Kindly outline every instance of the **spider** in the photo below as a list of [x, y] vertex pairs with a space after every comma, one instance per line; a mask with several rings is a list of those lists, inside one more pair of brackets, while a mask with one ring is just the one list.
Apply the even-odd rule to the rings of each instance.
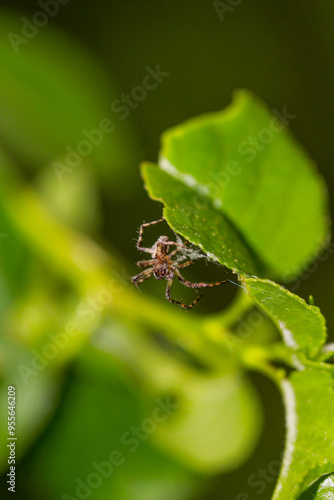
[[[146, 248], [142, 246], [144, 228], [165, 221], [163, 218], [158, 220], [142, 224], [139, 231], [139, 237], [137, 243], [137, 249], [152, 255], [152, 259], [139, 261], [137, 264], [140, 268], [147, 268], [139, 274], [131, 278], [132, 283], [137, 286], [145, 280], [153, 275], [158, 280], [167, 279], [166, 295], [166, 299], [172, 303], [177, 304], [186, 309], [191, 309], [201, 298], [203, 294], [197, 296], [190, 305], [172, 299], [171, 294], [172, 283], [175, 276], [185, 286], [196, 289], [201, 288], [206, 288], [220, 285], [226, 283], [228, 280], [212, 283], [193, 283], [184, 279], [179, 270], [195, 263], [191, 260], [181, 263], [172, 259], [182, 248], [188, 249], [185, 245], [172, 241], [166, 236], [160, 236], [151, 248]], [[169, 247], [176, 246], [174, 250], [169, 253]]]

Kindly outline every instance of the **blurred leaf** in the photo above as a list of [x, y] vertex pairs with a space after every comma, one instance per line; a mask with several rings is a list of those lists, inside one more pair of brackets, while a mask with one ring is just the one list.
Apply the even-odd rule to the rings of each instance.
[[[33, 494], [35, 498], [66, 499], [65, 493], [75, 498], [81, 498], [77, 493], [78, 485], [84, 483], [91, 492], [91, 500], [104, 500], [109, 497], [115, 500], [167, 500], [174, 498], [185, 500], [190, 498], [199, 482], [192, 473], [166, 457], [149, 444], [155, 420], [152, 414], [141, 414], [143, 391], [135, 391], [122, 383], [110, 359], [89, 348], [83, 356], [77, 360], [74, 371], [55, 420], [47, 433], [26, 462], [27, 468], [20, 471], [27, 492]], [[120, 455], [120, 463], [112, 468], [110, 456], [116, 449]], [[40, 477], [39, 491], [36, 492], [35, 477]], [[90, 481], [89, 477], [95, 474], [99, 479]]]
[[0, 198], [0, 231], [4, 236], [0, 240], [0, 276], [6, 291], [5, 296], [12, 298], [23, 293], [26, 285], [29, 272], [29, 268], [31, 264], [31, 256], [15, 228], [8, 219], [3, 209]]
[[[133, 158], [132, 149], [133, 138], [129, 134], [129, 124], [116, 120], [110, 109], [111, 104], [117, 95], [114, 86], [89, 50], [74, 39], [50, 26], [40, 29], [31, 39], [25, 38], [27, 43], [17, 43], [14, 35], [21, 35], [24, 21], [19, 15], [7, 11], [1, 12], [0, 31], [8, 35], [2, 37], [0, 43], [0, 138], [22, 162], [34, 169], [41, 167], [55, 160], [67, 167], [67, 171], [60, 177], [60, 181], [66, 179], [70, 171], [87, 162], [97, 167], [107, 179], [115, 178], [113, 172], [124, 175], [124, 167]], [[107, 132], [101, 132], [101, 124], [106, 126]], [[113, 124], [106, 125], [105, 119], [111, 120]], [[53, 172], [56, 182], [58, 176]], [[80, 141], [85, 141], [81, 148]], [[52, 171], [54, 165], [49, 167]]]
[[[16, 391], [16, 434], [18, 438], [16, 450], [17, 459], [20, 460], [27, 450], [41, 433], [54, 410], [58, 399], [58, 385], [55, 375], [51, 375], [46, 366], [42, 368], [42, 362], [37, 362], [39, 369], [34, 363], [34, 354], [17, 344], [7, 342], [1, 339], [0, 348], [0, 373], [1, 377], [0, 400], [0, 416], [2, 423], [7, 421], [7, 397], [8, 386], [14, 386]], [[8, 448], [2, 446], [0, 450], [0, 469], [5, 470], [8, 466]], [[7, 440], [8, 434], [7, 425], [1, 425], [0, 439], [3, 444]]]
[[101, 222], [101, 217], [96, 178], [93, 173], [85, 164], [66, 177], [66, 182], [60, 183], [55, 180], [53, 169], [43, 169], [37, 179], [37, 184], [43, 201], [63, 222], [72, 227], [82, 230], [88, 230], [91, 232], [97, 232]]
[[[281, 121], [277, 118], [278, 112], [270, 113], [263, 103], [246, 91], [237, 93], [231, 106], [224, 111], [195, 118], [166, 132], [163, 136], [160, 157], [160, 170], [144, 166], [144, 178], [151, 197], [162, 201], [166, 206], [166, 218], [171, 227], [195, 244], [203, 243], [203, 248], [229, 267], [242, 269], [250, 274], [254, 273], [254, 265], [248, 260], [249, 251], [245, 251], [245, 261], [240, 261], [240, 243], [234, 247], [235, 240], [242, 237], [244, 242], [259, 258], [272, 274], [291, 278], [299, 273], [308, 258], [315, 256], [324, 243], [328, 234], [327, 203], [323, 182], [305, 152], [290, 136], [287, 130], [288, 116]], [[238, 236], [231, 237], [232, 228]], [[227, 238], [227, 242], [224, 247], [221, 240]], [[226, 230], [227, 220], [231, 223]], [[208, 242], [208, 232], [212, 236]]]
[[319, 367], [307, 368], [300, 372], [293, 372], [288, 380], [283, 381], [282, 388], [285, 400], [287, 429], [286, 445], [282, 468], [274, 494], [273, 500], [295, 500], [307, 488], [322, 475], [330, 473], [334, 470], [334, 428], [333, 424], [334, 406], [333, 374], [323, 368]]
[[[42, 339], [46, 338], [47, 333], [49, 336], [51, 331], [58, 331], [62, 328], [59, 324], [61, 321], [60, 307], [48, 293], [48, 291], [42, 288], [42, 282], [37, 279], [30, 283], [29, 290], [15, 303], [11, 305], [7, 320], [4, 329], [14, 337], [29, 346], [34, 346]], [[50, 341], [50, 337], [47, 337], [48, 344]]]
[[165, 204], [164, 215], [172, 229], [194, 244], [201, 247], [212, 259], [217, 260], [222, 264], [235, 271], [257, 274], [259, 269], [253, 256], [241, 237], [223, 214], [219, 214], [213, 207], [209, 205], [203, 196], [195, 193], [191, 188], [169, 175], [152, 164], [144, 164], [142, 172], [149, 193], [152, 198], [161, 201]]
[[[152, 440], [165, 452], [182, 465], [201, 474], [210, 474], [233, 469], [245, 461], [254, 448], [262, 426], [262, 411], [256, 394], [245, 376], [241, 373], [233, 355], [220, 349], [220, 367], [214, 371], [196, 368], [186, 356], [182, 357], [179, 349], [178, 355], [172, 354], [177, 345], [169, 346], [170, 351], [138, 331], [114, 325], [93, 341], [109, 353], [124, 358], [134, 374], [141, 374], [152, 395], [147, 404], [145, 414], [154, 414], [156, 395], [166, 394], [174, 396], [174, 410], [167, 420], [160, 422], [156, 432], [152, 434]], [[222, 330], [218, 327], [217, 335], [222, 335]]]
[[31, 255], [23, 241], [20, 233], [15, 226], [7, 213], [2, 194], [7, 191], [7, 178], [6, 173], [11, 170], [14, 166], [3, 153], [0, 147], [0, 279], [2, 291], [0, 295], [0, 310], [8, 300], [13, 300], [15, 297], [23, 294], [27, 284], [31, 262]]
[[172, 456], [178, 461], [203, 474], [214, 474], [219, 472], [232, 470], [244, 462], [253, 450], [257, 440], [262, 421], [262, 412], [255, 394], [249, 383], [243, 378], [231, 373], [221, 377], [195, 376], [184, 380], [177, 393], [179, 408], [174, 415], [159, 427], [157, 432], [153, 437]]
[[250, 295], [256, 302], [271, 318], [275, 323], [281, 332], [284, 340], [287, 346], [295, 350], [301, 351], [311, 358], [316, 357], [319, 353], [326, 340], [326, 325], [325, 320], [318, 307], [312, 305], [308, 305], [304, 300], [290, 292], [281, 286], [271, 281], [245, 277], [243, 280]]

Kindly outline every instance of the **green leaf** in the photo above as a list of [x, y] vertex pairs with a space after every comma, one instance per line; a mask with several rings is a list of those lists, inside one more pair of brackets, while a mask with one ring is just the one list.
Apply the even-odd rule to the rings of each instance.
[[334, 475], [332, 475], [325, 478], [325, 479], [321, 481], [318, 487], [316, 497], [315, 495], [314, 500], [333, 500], [334, 498]]
[[[166, 206], [166, 220], [185, 237], [192, 237], [194, 232], [200, 235], [191, 242], [205, 241], [205, 251], [216, 255], [217, 259], [226, 265], [245, 270], [250, 274], [254, 273], [254, 262], [250, 264], [248, 256], [253, 252], [260, 259], [271, 275], [289, 278], [297, 275], [307, 259], [314, 256], [324, 243], [328, 232], [327, 207], [324, 185], [313, 164], [304, 151], [291, 137], [287, 129], [287, 121], [280, 122], [275, 113], [270, 112], [263, 103], [248, 92], [243, 91], [236, 94], [234, 102], [225, 111], [201, 116], [171, 129], [163, 135], [159, 174], [151, 168], [144, 167], [144, 178], [152, 198], [161, 200]], [[245, 253], [245, 260], [241, 262], [239, 253], [243, 251], [239, 243], [235, 248], [235, 239], [242, 239], [245, 247], [250, 248]], [[171, 183], [168, 178], [173, 179], [177, 195], [171, 196]], [[221, 240], [228, 237], [228, 242], [222, 249]], [[229, 231], [224, 230], [229, 220]], [[236, 235], [231, 237], [232, 227]]]
[[334, 500], [334, 475], [329, 475], [331, 476], [327, 476], [321, 478], [316, 482], [297, 499], [299, 500], [310, 500], [311, 497], [314, 500]]
[[161, 201], [165, 204], [164, 215], [171, 228], [189, 241], [198, 246], [214, 260], [237, 272], [256, 274], [260, 272], [260, 267], [242, 238], [224, 215], [217, 212], [207, 201], [204, 196], [195, 193], [191, 188], [169, 175], [152, 164], [144, 164], [142, 170], [143, 176], [151, 198]]
[[[334, 472], [334, 427], [333, 423], [334, 405], [333, 376], [331, 372], [319, 366], [292, 373], [288, 380], [281, 382], [285, 401], [287, 429], [287, 436], [282, 468], [274, 494], [273, 500], [294, 500], [322, 475]], [[326, 496], [318, 498], [332, 498]]]
[[307, 304], [304, 300], [277, 284], [271, 281], [245, 277], [243, 280], [250, 295], [256, 302], [271, 318], [275, 323], [281, 332], [286, 345], [294, 350], [302, 352], [312, 358], [316, 357], [319, 353], [326, 340], [326, 325], [325, 320], [318, 307]]

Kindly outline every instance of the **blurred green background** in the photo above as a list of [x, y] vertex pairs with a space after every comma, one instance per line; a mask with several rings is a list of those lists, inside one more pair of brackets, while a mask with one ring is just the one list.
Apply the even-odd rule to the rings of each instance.
[[[16, 375], [10, 373], [21, 363], [29, 366], [32, 349], [38, 349], [51, 332], [62, 331], [87, 289], [79, 280], [77, 271], [71, 271], [71, 261], [60, 262], [68, 249], [65, 242], [34, 217], [34, 201], [18, 199], [15, 185], [30, 185], [59, 223], [89, 236], [119, 260], [113, 279], [130, 289], [128, 278], [137, 272], [135, 240], [140, 223], [160, 218], [162, 206], [149, 200], [143, 188], [138, 166], [142, 160], [157, 161], [160, 133], [190, 117], [227, 106], [235, 88], [248, 88], [273, 107], [296, 115], [289, 127], [318, 165], [333, 199], [334, 109], [332, 94], [334, 79], [334, 4], [321, 2], [276, 0], [243, 1], [226, 11], [222, 21], [211, 1], [68, 1], [35, 32], [30, 26], [25, 42], [8, 34], [22, 35], [22, 29], [41, 9], [39, 2], [1, 1], [0, 30], [0, 152], [3, 162], [1, 178], [0, 231], [1, 276], [2, 346], [2, 391]], [[89, 345], [80, 340], [65, 360], [45, 369], [17, 394], [22, 398], [22, 412], [17, 421], [22, 433], [21, 463], [17, 471], [17, 487], [20, 499], [55, 499], [74, 494], [77, 477], [84, 479], [93, 470], [91, 462], [102, 462], [119, 444], [120, 436], [151, 413], [155, 397], [178, 395], [178, 382], [189, 378], [188, 393], [194, 402], [206, 388], [205, 367], [197, 367], [198, 377], [184, 372], [164, 357], [169, 348], [156, 325], [149, 334], [155, 337], [155, 348], [147, 342], [147, 333], [131, 319], [126, 325], [112, 314], [94, 318], [89, 327], [97, 334]], [[251, 443], [237, 469], [197, 467], [174, 446], [166, 444], [168, 434], [144, 441], [136, 452], [92, 493], [91, 498], [123, 500], [180, 499], [270, 499], [275, 477], [270, 473], [264, 489], [255, 484], [259, 470], [278, 460], [283, 449], [284, 431], [283, 409], [277, 389], [260, 375], [252, 374], [264, 411], [264, 425], [258, 442]], [[292, 288], [305, 299], [311, 294], [327, 319], [330, 333], [334, 324], [331, 287], [334, 265], [330, 250]], [[63, 172], [59, 181], [59, 165], [64, 165], [68, 147], [74, 148], [106, 118], [112, 120], [114, 128], [72, 171]], [[133, 106], [125, 119], [111, 105], [140, 86], [149, 68], [158, 67], [168, 75]], [[232, 286], [208, 292], [196, 311], [203, 315], [219, 311], [228, 304], [237, 289]], [[212, 281], [218, 279], [216, 266], [199, 264], [188, 272], [189, 279]], [[144, 285], [142, 292], [164, 302], [162, 285], [153, 280]], [[83, 273], [91, 255], [99, 261], [99, 251], [87, 243], [82, 260]], [[256, 397], [254, 413], [261, 419]], [[173, 352], [174, 359], [184, 356], [184, 352]], [[193, 415], [200, 410], [189, 407]]]

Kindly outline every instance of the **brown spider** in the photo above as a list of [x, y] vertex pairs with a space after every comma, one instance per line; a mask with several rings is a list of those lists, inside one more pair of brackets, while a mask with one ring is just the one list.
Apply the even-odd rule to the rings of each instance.
[[[190, 305], [186, 305], [171, 298], [171, 291], [173, 279], [177, 277], [181, 283], [188, 287], [196, 289], [199, 288], [206, 288], [220, 285], [226, 283], [228, 280], [212, 283], [193, 283], [184, 279], [179, 270], [194, 263], [192, 260], [182, 263], [172, 260], [173, 257], [178, 253], [181, 248], [188, 248], [184, 245], [176, 242], [170, 241], [167, 236], [160, 236], [151, 248], [142, 247], [143, 233], [145, 227], [159, 223], [166, 220], [164, 218], [149, 223], [145, 223], [140, 226], [139, 237], [137, 243], [137, 249], [141, 251], [152, 254], [152, 259], [137, 262], [137, 265], [142, 268], [149, 267], [131, 279], [132, 283], [137, 286], [145, 280], [153, 275], [158, 280], [167, 279], [166, 298], [172, 303], [177, 304], [186, 309], [192, 308], [200, 299], [203, 295], [199, 295]], [[177, 247], [168, 255], [169, 247], [173, 245]]]

